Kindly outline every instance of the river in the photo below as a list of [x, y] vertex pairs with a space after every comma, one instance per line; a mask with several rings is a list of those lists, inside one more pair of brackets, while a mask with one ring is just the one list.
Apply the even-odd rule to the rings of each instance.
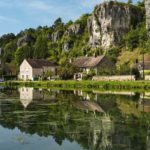
[[1, 87], [0, 90], [0, 150], [150, 150], [150, 93], [121, 92], [99, 91], [66, 90], [46, 89], [37, 89], [24, 87], [11, 89]]

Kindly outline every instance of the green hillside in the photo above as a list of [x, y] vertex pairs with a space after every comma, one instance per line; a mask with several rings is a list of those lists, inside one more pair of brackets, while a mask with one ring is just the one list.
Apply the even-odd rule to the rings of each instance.
[[[35, 29], [31, 28], [22, 31], [16, 35], [12, 33], [4, 35], [0, 37], [0, 47], [2, 50], [3, 70], [5, 67], [5, 65], [16, 66], [17, 69], [20, 64], [24, 58], [28, 58], [47, 59], [52, 61], [61, 65], [63, 64], [71, 58], [81, 56], [96, 56], [104, 54], [111, 58], [116, 64], [116, 74], [129, 74], [130, 70], [134, 63], [136, 59], [140, 57], [141, 53], [149, 53], [150, 51], [149, 46], [150, 48], [150, 39], [147, 35], [145, 19], [145, 13], [143, 13], [143, 21], [136, 25], [136, 16], [132, 16], [132, 23], [130, 27], [130, 31], [124, 36], [120, 44], [116, 46], [113, 46], [106, 50], [100, 47], [94, 48], [88, 44], [89, 42], [89, 37], [88, 22], [87, 24], [88, 19], [91, 14], [84, 14], [77, 20], [75, 22], [71, 21], [64, 23], [61, 18], [56, 19], [52, 26], [47, 26], [39, 27]], [[122, 5], [126, 5], [140, 10], [144, 12], [145, 11], [143, 2], [139, 2], [134, 5], [130, 2], [126, 3], [121, 3], [117, 2]]]

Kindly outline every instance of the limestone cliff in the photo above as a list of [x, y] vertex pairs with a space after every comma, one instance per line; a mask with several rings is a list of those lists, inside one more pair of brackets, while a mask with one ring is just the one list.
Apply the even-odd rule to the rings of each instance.
[[33, 37], [29, 35], [25, 34], [27, 35], [22, 36], [24, 37], [19, 38], [17, 42], [17, 46], [20, 47], [29, 43], [33, 40]]
[[112, 46], [119, 45], [124, 35], [130, 30], [131, 26], [135, 26], [141, 22], [143, 18], [143, 11], [138, 8], [138, 7], [130, 5], [120, 3], [111, 1], [112, 2], [106, 2], [96, 6], [94, 11], [88, 20], [88, 26], [89, 30], [90, 38], [89, 42], [92, 47], [101, 47], [105, 49], [109, 48]]
[[69, 26], [67, 30], [65, 32], [65, 36], [69, 36], [73, 35], [77, 36], [76, 35], [82, 34], [83, 31], [80, 24], [74, 24], [70, 26]]
[[145, 4], [146, 14], [146, 27], [148, 31], [149, 37], [150, 35], [150, 0], [145, 0]]

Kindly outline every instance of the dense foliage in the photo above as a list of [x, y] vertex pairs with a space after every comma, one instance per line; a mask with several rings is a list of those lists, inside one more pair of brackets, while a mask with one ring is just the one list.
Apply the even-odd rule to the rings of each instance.
[[[2, 48], [3, 52], [2, 58], [4, 63], [16, 64], [16, 67], [18, 67], [24, 58], [28, 58], [47, 59], [52, 61], [61, 65], [70, 58], [81, 56], [96, 56], [100, 55], [105, 54], [112, 59], [115, 63], [119, 64], [119, 68], [125, 68], [125, 73], [129, 74], [131, 65], [132, 67], [136, 58], [132, 59], [131, 57], [131, 61], [124, 61], [125, 57], [128, 52], [132, 52], [134, 56], [138, 52], [139, 56], [141, 52], [149, 53], [150, 40], [148, 39], [146, 30], [145, 19], [137, 26], [135, 26], [136, 17], [134, 20], [133, 18], [133, 23], [130, 30], [124, 37], [121, 44], [117, 47], [110, 48], [106, 52], [101, 48], [93, 48], [88, 44], [89, 40], [89, 35], [87, 21], [90, 15], [88, 14], [84, 14], [77, 20], [75, 22], [71, 21], [64, 23], [61, 18], [56, 19], [51, 27], [46, 26], [42, 27], [40, 26], [36, 29], [30, 28], [20, 32], [16, 35], [12, 34], [12, 33], [4, 35], [0, 38], [0, 48]], [[138, 9], [140, 8], [144, 9], [144, 1], [140, 1], [136, 3]], [[133, 0], [129, 0], [127, 4], [121, 3], [119, 4], [125, 5], [129, 5], [133, 6], [132, 1]], [[125, 74], [122, 71], [121, 74]], [[145, 18], [145, 16], [142, 17]]]

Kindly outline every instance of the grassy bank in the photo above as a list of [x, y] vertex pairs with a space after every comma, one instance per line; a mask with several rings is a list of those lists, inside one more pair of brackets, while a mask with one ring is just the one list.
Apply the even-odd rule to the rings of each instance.
[[1, 85], [10, 86], [24, 86], [28, 87], [43, 88], [63, 88], [68, 89], [66, 88], [81, 89], [104, 89], [109, 90], [107, 89], [118, 90], [150, 90], [150, 82], [148, 81], [76, 81], [71, 80], [67, 81], [25, 81], [27, 82], [21, 81], [6, 81], [8, 82], [1, 83]]

